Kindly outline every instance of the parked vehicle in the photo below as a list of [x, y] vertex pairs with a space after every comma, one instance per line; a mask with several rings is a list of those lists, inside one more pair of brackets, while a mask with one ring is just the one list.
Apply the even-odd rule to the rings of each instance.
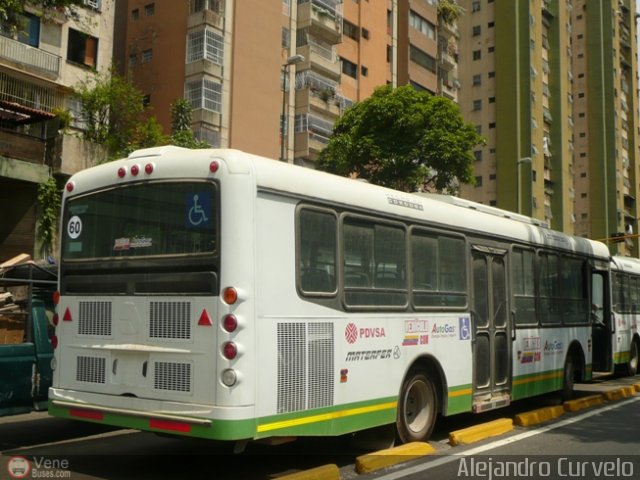
[[51, 384], [52, 372], [53, 349], [50, 338], [53, 327], [50, 320], [52, 313], [52, 294], [55, 290], [56, 272], [29, 262], [7, 268], [0, 268], [0, 416], [10, 415], [29, 412], [33, 410], [46, 410], [48, 389]]

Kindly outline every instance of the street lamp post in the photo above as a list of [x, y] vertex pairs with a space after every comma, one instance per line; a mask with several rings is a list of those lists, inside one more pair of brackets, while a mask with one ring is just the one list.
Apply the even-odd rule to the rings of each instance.
[[531, 157], [524, 157], [517, 160], [517, 183], [516, 187], [517, 201], [517, 213], [520, 214], [522, 213], [521, 184], [522, 180], [521, 167], [523, 163], [531, 164], [532, 160]]
[[287, 93], [286, 88], [286, 79], [288, 75], [290, 66], [305, 61], [305, 56], [298, 54], [287, 57], [286, 63], [283, 64], [281, 68], [282, 80], [282, 108], [280, 126], [281, 144], [280, 161], [286, 161], [286, 153], [285, 147], [287, 139], [287, 132], [286, 97]]

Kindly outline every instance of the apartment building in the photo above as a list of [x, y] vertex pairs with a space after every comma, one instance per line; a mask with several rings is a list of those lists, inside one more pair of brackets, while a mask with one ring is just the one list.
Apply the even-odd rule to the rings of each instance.
[[[14, 35], [4, 29], [0, 39], [0, 203], [5, 206], [0, 224], [0, 261], [24, 253], [37, 257], [40, 253], [36, 232], [37, 210], [37, 186], [53, 175], [62, 181], [74, 172], [92, 165], [100, 153], [100, 149], [89, 149], [77, 135], [83, 124], [79, 116], [80, 107], [74, 95], [74, 88], [98, 72], [106, 72], [110, 68], [112, 57], [114, 10], [113, 2], [104, 0], [86, 0], [84, 8], [74, 8], [74, 15], [67, 15], [68, 11], [42, 11], [25, 4], [24, 29]], [[69, 112], [70, 125], [65, 129], [61, 129], [60, 112]]]
[[[533, 0], [525, 2], [506, 0], [464, 0], [459, 3], [466, 9], [459, 21], [460, 37], [459, 77], [462, 87], [459, 94], [459, 103], [465, 119], [474, 123], [488, 144], [475, 152], [476, 186], [463, 186], [461, 193], [463, 197], [544, 220], [555, 229], [596, 239], [608, 238], [615, 232], [637, 231], [638, 155], [638, 117], [635, 0], [609, 0], [601, 2], [582, 0]], [[637, 240], [611, 244], [612, 251], [638, 255]]]

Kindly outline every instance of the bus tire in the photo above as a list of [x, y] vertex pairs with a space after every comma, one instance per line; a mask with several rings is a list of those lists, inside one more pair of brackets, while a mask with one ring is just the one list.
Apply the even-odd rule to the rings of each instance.
[[437, 415], [436, 389], [432, 381], [422, 373], [409, 373], [403, 384], [398, 403], [396, 426], [397, 435], [400, 442], [405, 443], [417, 441], [426, 441], [431, 435]]
[[562, 396], [562, 400], [565, 401], [571, 400], [573, 397], [573, 389], [577, 372], [575, 362], [573, 355], [570, 352], [566, 359], [564, 367], [563, 375]]
[[638, 343], [634, 338], [631, 343], [629, 355], [629, 360], [626, 366], [626, 372], [628, 376], [635, 376], [638, 372], [639, 352]]

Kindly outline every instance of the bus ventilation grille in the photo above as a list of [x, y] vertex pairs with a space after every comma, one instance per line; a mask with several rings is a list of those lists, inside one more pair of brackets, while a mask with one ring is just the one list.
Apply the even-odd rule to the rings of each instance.
[[78, 335], [103, 336], [111, 336], [112, 330], [112, 306], [111, 302], [97, 301], [83, 301], [79, 303]]
[[277, 399], [278, 413], [283, 413], [324, 407], [333, 405], [334, 387], [334, 344], [333, 323], [280, 323], [277, 327], [278, 364], [277, 381]]
[[106, 380], [106, 359], [102, 357], [78, 356], [77, 360], [76, 381], [80, 382], [97, 383], [104, 384]]
[[190, 363], [166, 362], [155, 362], [154, 367], [154, 389], [159, 390], [164, 390], [182, 392], [191, 392], [191, 373], [192, 369]]
[[150, 338], [164, 339], [183, 339], [187, 340], [191, 339], [191, 306], [190, 302], [150, 302], [149, 335]]

